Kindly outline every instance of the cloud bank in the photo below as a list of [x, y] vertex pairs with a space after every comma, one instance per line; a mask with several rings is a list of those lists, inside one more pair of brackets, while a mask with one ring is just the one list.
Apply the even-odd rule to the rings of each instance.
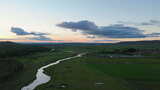
[[54, 40], [45, 36], [41, 36], [43, 35], [34, 37], [29, 37], [26, 39], [32, 40], [45, 41], [54, 41]]
[[48, 33], [34, 32], [28, 32], [21, 28], [17, 27], [12, 27], [11, 30], [11, 32], [15, 33], [17, 35], [38, 35], [36, 36], [44, 35], [48, 35]]
[[12, 27], [11, 29], [11, 33], [12, 32], [19, 36], [32, 35], [34, 36], [32, 37], [27, 37], [26, 39], [30, 40], [34, 40], [45, 41], [52, 41], [54, 40], [44, 35], [50, 35], [48, 33], [34, 32], [28, 32], [21, 28], [17, 27]]
[[118, 38], [143, 38], [149, 36], [142, 33], [145, 31], [139, 29], [135, 27], [126, 26], [123, 24], [115, 24], [107, 26], [99, 26], [95, 24], [96, 23], [90, 21], [84, 20], [85, 21], [73, 22], [63, 22], [59, 24], [56, 25], [59, 27], [60, 27], [73, 30], [74, 31], [81, 31], [83, 34], [88, 35], [92, 35], [100, 37]]
[[123, 24], [131, 25], [140, 26], [158, 26], [159, 28], [160, 24], [160, 21], [158, 20], [150, 20], [146, 22], [139, 22], [141, 23], [136, 22], [126, 21], [118, 21], [118, 23]]

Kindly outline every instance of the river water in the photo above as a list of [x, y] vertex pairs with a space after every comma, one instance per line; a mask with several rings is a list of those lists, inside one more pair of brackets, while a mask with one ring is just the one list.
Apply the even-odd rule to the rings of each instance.
[[50, 66], [58, 64], [63, 61], [75, 58], [80, 57], [85, 54], [83, 53], [81, 54], [79, 54], [75, 56], [66, 58], [64, 59], [57, 60], [57, 61], [44, 66], [38, 69], [36, 75], [36, 79], [32, 82], [26, 86], [22, 87], [21, 90], [33, 90], [38, 86], [48, 82], [51, 80], [51, 77], [47, 75], [44, 73], [44, 69], [50, 67]]

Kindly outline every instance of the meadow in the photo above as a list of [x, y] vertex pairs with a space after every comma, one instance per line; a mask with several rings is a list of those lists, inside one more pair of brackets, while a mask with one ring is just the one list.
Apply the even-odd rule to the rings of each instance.
[[[160, 49], [160, 43], [146, 42], [141, 42], [139, 43], [133, 44], [124, 43], [109, 45], [79, 44], [72, 44], [50, 45], [24, 45], [23, 50], [24, 52], [27, 46], [26, 52], [28, 52], [28, 48], [34, 49], [34, 52], [26, 53], [22, 55], [16, 54], [12, 56], [3, 57], [3, 61], [2, 60], [0, 66], [2, 70], [1, 71], [0, 82], [0, 86], [1, 90], [20, 90], [20, 88], [28, 84], [34, 80], [37, 69], [45, 65], [60, 59], [75, 55], [84, 52], [88, 53], [84, 56], [79, 58], [69, 60], [61, 63], [55, 66], [52, 66], [46, 69], [45, 68], [45, 73], [52, 77], [51, 81], [38, 87], [34, 90], [59, 90], [63, 89], [68, 90], [122, 90], [160, 90], [160, 62], [160, 58], [158, 53]], [[17, 49], [11, 51], [15, 53]], [[4, 76], [8, 76], [5, 79]], [[21, 46], [18, 45], [17, 47]], [[18, 49], [21, 50], [23, 49]]]

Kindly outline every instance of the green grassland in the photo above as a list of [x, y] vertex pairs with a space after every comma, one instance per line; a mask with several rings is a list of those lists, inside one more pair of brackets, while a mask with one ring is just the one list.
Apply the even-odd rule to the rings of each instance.
[[[51, 68], [46, 69], [46, 73], [52, 76], [53, 77], [51, 81], [49, 83], [39, 86], [41, 87], [36, 88], [36, 90], [46, 90], [44, 89], [51, 90], [59, 90], [63, 89], [68, 90], [131, 90], [125, 85], [128, 84], [124, 81], [123, 80], [114, 78], [109, 76], [104, 73], [99, 71], [99, 70], [88, 68], [89, 67], [85, 63], [81, 61], [81, 58], [77, 59], [75, 59], [64, 62], [61, 63], [55, 66], [49, 67]], [[105, 83], [102, 85], [96, 85], [96, 83]], [[60, 86], [64, 84], [66, 87], [64, 88]]]
[[[160, 77], [159, 79], [160, 73], [160, 63], [159, 65], [160, 59], [156, 58], [150, 58], [144, 59], [146, 58], [137, 59], [142, 63], [137, 63], [137, 60], [135, 60], [136, 62], [135, 64], [131, 58], [131, 63], [129, 58], [128, 59], [127, 63], [123, 63], [121, 63], [127, 60], [122, 58], [120, 62], [119, 59], [112, 59], [112, 62], [118, 62], [118, 63], [108, 63], [108, 60], [106, 59], [102, 59], [100, 60], [104, 63], [98, 63], [99, 59], [95, 59], [95, 58], [93, 59], [87, 59], [87, 66], [93, 69], [95, 69], [105, 73], [106, 74], [113, 77], [120, 78], [127, 81], [130, 85], [131, 86], [139, 90], [159, 90], [160, 88]], [[150, 60], [151, 63], [147, 62]], [[129, 61], [130, 63], [128, 63]]]
[[[124, 43], [109, 45], [89, 45], [85, 44], [81, 45], [80, 44], [58, 45], [25, 45], [12, 43], [8, 43], [4, 45], [0, 44], [0, 48], [5, 51], [0, 51], [0, 69], [1, 67], [0, 74], [0, 90], [20, 90], [20, 88], [28, 84], [34, 80], [37, 69], [44, 65], [48, 64], [57, 60], [68, 57], [73, 56], [79, 53], [86, 52], [88, 53], [84, 56], [79, 58], [73, 59], [66, 61], [54, 66], [48, 67], [50, 68], [45, 69], [45, 73], [52, 77], [51, 81], [47, 83], [36, 88], [36, 90], [63, 90], [61, 89], [68, 90], [160, 90], [160, 54], [159, 56], [160, 48], [160, 43], [151, 42], [143, 43], [135, 43], [129, 44]], [[124, 55], [127, 57], [120, 57]], [[56, 51], [52, 51], [53, 48]]]
[[[15, 56], [8, 56], [5, 58], [1, 58], [0, 63], [1, 70], [0, 71], [1, 72], [0, 77], [0, 89], [3, 90], [18, 90], [25, 85], [29, 84], [31, 82], [35, 79], [35, 75], [37, 71], [37, 69], [44, 65], [48, 64], [57, 60], [62, 59], [67, 57], [76, 55], [78, 53], [74, 52], [63, 52], [61, 49], [57, 48], [57, 50], [53, 51], [47, 50], [49, 49], [43, 51], [39, 51], [39, 47], [36, 52], [36, 50], [31, 52], [30, 53], [19, 56], [19, 54], [13, 55]], [[30, 49], [34, 49], [38, 48], [34, 46], [30, 46], [25, 49], [22, 44], [23, 50], [25, 53], [25, 50], [28, 51], [28, 48]], [[15, 53], [20, 53], [16, 51], [18, 49], [13, 50], [12, 48], [11, 51]], [[17, 47], [18, 48], [20, 47], [16, 45], [15, 45], [13, 45]], [[10, 52], [10, 50], [9, 48], [7, 52]]]
[[[103, 45], [97, 46], [83, 47], [83, 50], [85, 47], [85, 51], [90, 52], [82, 58], [70, 60], [62, 63], [55, 66], [49, 67], [46, 71], [47, 74], [53, 77], [51, 81], [48, 83], [40, 86], [35, 90], [45, 90], [43, 89], [52, 90], [60, 90], [62, 89], [61, 85], [66, 85], [65, 90], [160, 90], [160, 76], [160, 58], [158, 53], [154, 54], [148, 53], [143, 53], [140, 55], [145, 57], [128, 57], [124, 58], [114, 57], [113, 58], [105, 57], [105, 55], [117, 55], [117, 53], [111, 53], [109, 52], [115, 51], [113, 50], [119, 49], [123, 51], [127, 50], [129, 48], [135, 48], [140, 50], [141, 51], [148, 49], [146, 50], [159, 50], [160, 48], [157, 44], [155, 44], [125, 45]], [[97, 82], [103, 83], [103, 85], [95, 85], [96, 81]], [[125, 53], [118, 53], [123, 55]], [[131, 54], [131, 56], [133, 55], [135, 54]]]
[[[145, 63], [145, 59], [141, 58], [135, 59], [136, 63], [135, 64], [132, 58], [131, 63], [130, 61], [130, 59], [123, 58], [122, 57], [120, 61], [117, 61], [120, 59], [112, 59], [112, 63], [110, 63], [110, 59], [106, 59], [94, 58], [85, 56], [85, 57], [77, 59], [70, 60], [62, 63], [55, 66], [49, 67], [51, 68], [46, 69], [46, 73], [53, 77], [54, 77], [50, 82], [39, 87], [35, 90], [43, 90], [47, 87], [47, 90], [60, 90], [63, 88], [59, 86], [64, 84], [67, 85], [65, 89], [66, 90], [159, 90], [160, 88], [160, 71], [160, 63], [159, 65], [160, 59], [156, 58], [151, 58], [146, 61]], [[94, 84], [97, 82], [105, 83], [103, 85], [97, 86]], [[137, 63], [138, 61], [139, 59], [141, 63]], [[150, 59], [151, 63], [148, 63]], [[129, 62], [129, 63], [126, 63], [126, 61]]]

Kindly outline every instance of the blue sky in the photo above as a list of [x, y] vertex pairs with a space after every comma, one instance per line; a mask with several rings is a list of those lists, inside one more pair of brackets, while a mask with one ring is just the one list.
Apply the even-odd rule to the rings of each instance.
[[[0, 19], [0, 25], [1, 23], [0, 30], [0, 38], [15, 38], [20, 37], [24, 40], [28, 37], [26, 36], [18, 36], [13, 33], [10, 31], [11, 27], [18, 27], [23, 29], [28, 32], [36, 32], [49, 33], [51, 34], [46, 37], [52, 38], [56, 40], [63, 40], [67, 39], [64, 37], [67, 37], [69, 41], [73, 41], [75, 40], [71, 40], [71, 36], [74, 38], [82, 38], [78, 40], [85, 40], [85, 36], [80, 33], [83, 31], [72, 32], [72, 30], [68, 30], [69, 28], [59, 27], [55, 25], [62, 22], [77, 22], [85, 20], [92, 22], [93, 22], [98, 26], [108, 26], [112, 24], [117, 24], [119, 21], [124, 22], [128, 22], [128, 26], [133, 26], [141, 30], [146, 30], [146, 32], [149, 32], [158, 33], [160, 28], [159, 26], [152, 25], [148, 26], [147, 25], [141, 26], [135, 25], [136, 22], [137, 23], [149, 22], [151, 20], [155, 20], [160, 21], [160, 0], [0, 0], [0, 14], [1, 12]], [[104, 38], [95, 38], [98, 39], [106, 39], [106, 37], [102, 37]], [[130, 23], [134, 23], [134, 24], [130, 24]]]

